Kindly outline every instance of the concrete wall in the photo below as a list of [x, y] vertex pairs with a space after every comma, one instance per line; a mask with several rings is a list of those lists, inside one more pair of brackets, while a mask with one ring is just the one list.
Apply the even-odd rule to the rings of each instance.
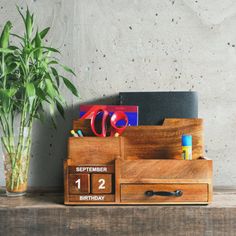
[[[199, 92], [199, 105], [200, 117], [205, 118], [205, 137], [207, 157], [214, 159], [214, 185], [236, 185], [236, 70], [236, 0], [195, 0], [112, 0], [36, 0], [32, 1], [0, 0], [0, 28], [7, 19], [13, 20], [15, 32], [22, 32], [23, 27], [14, 5], [17, 4], [25, 9], [26, 2], [35, 13], [38, 23], [41, 27], [51, 26], [52, 30], [46, 39], [62, 51], [63, 55], [62, 60], [75, 69], [78, 74], [78, 78], [73, 80], [78, 85], [82, 98], [80, 102], [96, 101], [103, 102], [114, 102], [116, 94], [120, 91], [164, 91], [193, 90]], [[43, 125], [35, 121], [34, 127], [32, 157], [30, 175], [30, 186], [62, 186], [62, 161], [66, 156], [66, 141], [72, 118], [78, 116], [78, 101], [67, 92], [63, 91], [69, 103], [66, 120], [58, 119], [58, 130], [53, 130], [47, 122]], [[1, 160], [0, 185], [4, 185], [3, 165]]]

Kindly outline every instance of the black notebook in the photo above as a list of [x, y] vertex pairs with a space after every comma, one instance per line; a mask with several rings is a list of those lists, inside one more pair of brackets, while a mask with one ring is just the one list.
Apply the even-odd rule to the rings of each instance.
[[139, 106], [139, 125], [162, 125], [164, 118], [198, 118], [198, 97], [197, 92], [193, 92], [187, 91], [189, 92], [119, 92], [120, 105], [135, 105]]

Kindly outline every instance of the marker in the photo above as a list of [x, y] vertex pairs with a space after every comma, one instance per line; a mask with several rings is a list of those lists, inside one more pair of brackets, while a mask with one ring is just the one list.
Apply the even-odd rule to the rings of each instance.
[[77, 132], [80, 137], [83, 137], [84, 136], [81, 130], [79, 129]]
[[79, 135], [73, 130], [71, 130], [70, 133], [75, 137], [79, 137]]

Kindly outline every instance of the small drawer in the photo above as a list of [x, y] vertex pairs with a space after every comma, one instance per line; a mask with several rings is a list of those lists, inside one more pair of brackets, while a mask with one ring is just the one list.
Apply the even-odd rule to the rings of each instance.
[[125, 202], [150, 203], [158, 203], [156, 202], [165, 203], [170, 203], [190, 202], [188, 203], [195, 202], [207, 202], [208, 198], [208, 184], [121, 184], [121, 202]]

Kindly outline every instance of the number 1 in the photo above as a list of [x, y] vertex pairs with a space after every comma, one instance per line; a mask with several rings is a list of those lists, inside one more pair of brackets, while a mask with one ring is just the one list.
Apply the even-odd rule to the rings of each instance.
[[77, 184], [77, 187], [80, 191], [81, 185], [81, 181], [79, 177], [78, 179], [75, 183]]

